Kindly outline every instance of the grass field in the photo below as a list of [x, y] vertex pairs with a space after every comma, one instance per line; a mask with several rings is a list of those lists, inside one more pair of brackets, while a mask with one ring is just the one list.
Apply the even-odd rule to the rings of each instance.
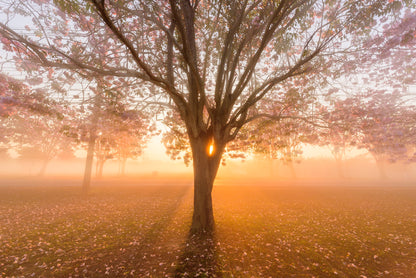
[[214, 236], [188, 237], [192, 207], [192, 187], [188, 185], [136, 185], [119, 181], [94, 186], [89, 197], [82, 197], [75, 181], [57, 180], [26, 185], [29, 181], [13, 182], [9, 181], [0, 186], [0, 277], [224, 277], [416, 277], [416, 188], [394, 184], [390, 186], [307, 186], [287, 184], [283, 186], [242, 186], [220, 185], [214, 188], [214, 206], [216, 222], [216, 232]]

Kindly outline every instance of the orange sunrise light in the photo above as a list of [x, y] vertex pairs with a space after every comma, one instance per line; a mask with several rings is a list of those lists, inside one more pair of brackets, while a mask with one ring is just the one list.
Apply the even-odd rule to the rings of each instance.
[[208, 149], [208, 155], [211, 156], [214, 154], [214, 140], [212, 139], [209, 144]]

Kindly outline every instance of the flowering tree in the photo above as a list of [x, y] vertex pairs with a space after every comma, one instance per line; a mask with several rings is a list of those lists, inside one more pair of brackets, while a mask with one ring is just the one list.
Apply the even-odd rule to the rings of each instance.
[[17, 80], [3, 74], [0, 74], [0, 147], [1, 153], [5, 156], [9, 147], [8, 143], [11, 135], [14, 132], [9, 128], [10, 124], [10, 116], [14, 114], [17, 110], [20, 105], [21, 101], [21, 96], [28, 92], [28, 86]]
[[[384, 171], [384, 164], [388, 161], [412, 161], [413, 154], [409, 151], [414, 139], [414, 119], [412, 119], [412, 105], [415, 99], [409, 91], [411, 86], [416, 85], [415, 73], [416, 41], [416, 12], [411, 9], [405, 9], [401, 11], [402, 16], [393, 18], [382, 16], [370, 35], [363, 43], [364, 52], [353, 51], [347, 54], [349, 62], [339, 65], [338, 69], [328, 76], [333, 78], [326, 96], [328, 103], [327, 107], [322, 106], [321, 113], [330, 128], [321, 130], [321, 144], [330, 146], [333, 155], [337, 162], [339, 171], [342, 175], [341, 162], [345, 155], [345, 149], [352, 145], [369, 150], [377, 162], [381, 176], [385, 176]], [[345, 81], [338, 85], [335, 79], [342, 74]]]
[[117, 134], [118, 136], [115, 138], [117, 147], [115, 151], [115, 156], [119, 162], [119, 175], [125, 175], [125, 167], [127, 159], [133, 159], [138, 157], [142, 154], [145, 147], [150, 137], [157, 134], [157, 131], [154, 126], [144, 121], [145, 117], [137, 116], [137, 114], [141, 114], [136, 111], [130, 111], [129, 115], [125, 115], [120, 119], [122, 119], [121, 128], [118, 129]]
[[[261, 106], [255, 105], [264, 97], [278, 92], [286, 82], [303, 75], [315, 76], [329, 70], [331, 54], [347, 47], [351, 50], [378, 20], [379, 15], [386, 15], [391, 12], [398, 12], [409, 1], [307, 0], [254, 1], [212, 1], [186, 0], [152, 1], [73, 0], [67, 1], [58, 0], [14, 1], [3, 0], [7, 21], [0, 23], [0, 35], [6, 49], [15, 52], [28, 65], [74, 70], [84, 74], [110, 76], [114, 81], [129, 77], [143, 81], [143, 87], [152, 88], [143, 91], [174, 110], [183, 122], [192, 151], [194, 174], [194, 209], [192, 225], [192, 231], [211, 230], [214, 226], [211, 192], [214, 180], [226, 145], [235, 139], [242, 127], [253, 119], [264, 115]], [[13, 14], [31, 15], [35, 26], [27, 28], [35, 35], [29, 37], [21, 34], [12, 28]]]
[[[315, 87], [311, 86], [311, 82], [304, 78], [299, 78], [296, 82], [302, 85], [298, 88], [290, 84], [284, 93], [275, 94], [271, 97], [266, 97], [259, 103], [263, 108], [264, 118], [259, 118], [248, 124], [241, 132], [239, 138], [238, 136], [235, 144], [245, 146], [251, 152], [263, 154], [270, 159], [279, 159], [285, 165], [289, 167], [293, 178], [297, 178], [294, 165], [301, 162], [302, 148], [305, 143], [310, 143], [314, 142], [316, 138], [314, 125], [319, 126], [322, 120], [317, 117], [314, 109], [317, 101], [316, 96]], [[248, 147], [244, 142], [249, 142]]]
[[0, 73], [0, 117], [4, 118], [14, 113], [20, 101], [20, 95], [21, 95], [28, 91], [28, 87], [21, 82], [15, 79]]
[[87, 88], [82, 89], [83, 96], [80, 100], [81, 106], [79, 110], [77, 126], [78, 133], [83, 145], [86, 149], [87, 153], [83, 184], [82, 187], [85, 194], [89, 191], [94, 159], [94, 153], [96, 160], [96, 173], [97, 177], [101, 177], [104, 164], [108, 159], [119, 158], [121, 172], [123, 172], [127, 158], [137, 157], [145, 147], [147, 142], [155, 133], [155, 129], [150, 120], [148, 111], [143, 107], [133, 102], [136, 93], [131, 91], [126, 82], [114, 83], [101, 78], [94, 78], [92, 82], [88, 82]]
[[254, 125], [255, 132], [252, 132], [249, 141], [251, 141], [250, 148], [251, 152], [260, 153], [271, 159], [277, 159], [283, 162], [283, 164], [289, 167], [292, 177], [296, 179], [295, 163], [300, 163], [303, 151], [302, 150], [303, 143], [309, 142], [307, 133], [311, 130], [300, 120], [292, 119], [283, 119], [285, 120], [275, 121], [270, 120], [266, 121], [262, 121]]
[[167, 114], [164, 118], [163, 123], [166, 126], [167, 130], [162, 133], [162, 142], [164, 145], [166, 150], [166, 154], [173, 160], [183, 159], [186, 166], [188, 166], [192, 160], [192, 156], [191, 149], [189, 142], [186, 138], [186, 128], [180, 120], [180, 115], [177, 113], [171, 113], [173, 112]]
[[12, 146], [17, 152], [22, 159], [38, 159], [42, 161], [42, 165], [39, 172], [40, 176], [44, 174], [50, 161], [62, 152], [69, 146], [77, 144], [76, 137], [71, 137], [66, 131], [69, 122], [63, 118], [51, 117], [49, 115], [33, 114], [29, 117], [23, 117], [18, 113], [12, 117], [10, 123], [12, 126], [13, 134], [11, 137]]
[[345, 99], [336, 99], [330, 102], [329, 106], [320, 106], [319, 114], [321, 114], [324, 122], [327, 124], [327, 128], [320, 129], [319, 136], [319, 146], [327, 146], [330, 150], [335, 160], [337, 167], [339, 177], [345, 177], [343, 166], [343, 161], [345, 160], [346, 154], [349, 149], [357, 144], [359, 128], [358, 127], [358, 118], [363, 115], [363, 106], [357, 106], [357, 100], [352, 97]]
[[71, 122], [69, 119], [72, 115], [72, 111], [68, 105], [64, 103], [60, 103], [53, 99], [41, 88], [32, 88], [23, 82], [3, 75], [0, 78], [2, 81], [2, 92], [1, 105], [3, 113], [1, 118], [2, 124], [3, 141], [6, 143], [8, 148], [15, 149], [20, 156], [28, 158], [37, 158], [43, 161], [39, 175], [43, 175], [50, 160], [57, 156], [64, 148], [75, 144], [76, 135], [70, 133]]
[[413, 154], [408, 152], [408, 147], [412, 146], [415, 140], [414, 135], [414, 129], [415, 119], [413, 118], [415, 106], [404, 105], [406, 102], [400, 94], [396, 93], [387, 93], [383, 91], [371, 91], [364, 95], [360, 95], [356, 104], [361, 107], [361, 114], [358, 121], [360, 136], [358, 143], [358, 147], [367, 149], [374, 158], [380, 171], [381, 177], [385, 177], [385, 163], [400, 161], [409, 162], [413, 160]]
[[[370, 65], [376, 63], [381, 65], [378, 72], [372, 72], [371, 76], [375, 77], [378, 74], [388, 75], [391, 83], [391, 81], [396, 81], [395, 87], [398, 88], [404, 87], [406, 89], [407, 86], [416, 84], [416, 70], [415, 66], [416, 60], [415, 56], [416, 50], [416, 11], [409, 9], [403, 11], [404, 16], [396, 20], [389, 21], [385, 17], [383, 21], [382, 29], [365, 42], [364, 47], [371, 48], [373, 51], [367, 55], [361, 55], [360, 63], [366, 68], [370, 68]], [[381, 78], [380, 81], [387, 81], [386, 78]]]
[[132, 110], [130, 110], [123, 112], [108, 111], [103, 115], [102, 113], [97, 125], [97, 130], [98, 132], [96, 140], [95, 152], [97, 160], [96, 163], [96, 176], [101, 178], [104, 164], [107, 160], [117, 158], [119, 161], [119, 171], [123, 176], [125, 172], [125, 165], [128, 158], [135, 158], [141, 155], [145, 147], [147, 142], [155, 133], [155, 128], [151, 125], [146, 117], [140, 112]]

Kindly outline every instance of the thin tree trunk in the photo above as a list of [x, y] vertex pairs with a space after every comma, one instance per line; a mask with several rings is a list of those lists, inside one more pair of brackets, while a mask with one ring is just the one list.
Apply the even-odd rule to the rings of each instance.
[[47, 165], [48, 165], [50, 160], [48, 159], [44, 159], [42, 163], [42, 166], [39, 172], [38, 171], [38, 176], [40, 177], [44, 176], [46, 171]]
[[293, 161], [288, 161], [288, 165], [293, 179], [297, 179], [297, 177]]
[[102, 159], [104, 160], [98, 160], [97, 163], [97, 170], [96, 174], [97, 178], [101, 178], [102, 177], [103, 169], [104, 164], [106, 160]]
[[118, 161], [118, 176], [122, 176], [122, 159], [119, 158]]
[[345, 178], [344, 170], [343, 167], [343, 163], [342, 159], [336, 159], [336, 162], [338, 174], [339, 178], [343, 178], [341, 179]]
[[101, 100], [100, 95], [95, 95], [94, 101], [94, 105], [92, 110], [92, 114], [90, 120], [91, 120], [90, 124], [91, 124], [89, 132], [90, 132], [88, 144], [87, 155], [84, 173], [84, 177], [82, 186], [82, 190], [85, 195], [89, 192], [91, 183], [91, 179], [93, 163], [95, 148], [97, 136], [97, 124], [99, 116], [100, 106]]
[[95, 138], [96, 138], [95, 134], [91, 134], [89, 140], [88, 145], [86, 162], [85, 166], [84, 177], [82, 187], [84, 194], [88, 193], [90, 188], [92, 170], [94, 153], [95, 143]]
[[96, 155], [95, 171], [95, 175], [96, 179], [98, 177], [99, 169], [100, 159], [98, 155]]
[[193, 155], [194, 185], [194, 208], [191, 229], [191, 233], [201, 233], [213, 231], [215, 226], [214, 219], [212, 201], [212, 193], [213, 185], [219, 166], [223, 149], [223, 146], [217, 146], [213, 154], [209, 156], [208, 146], [209, 142], [208, 138], [199, 138], [191, 140], [192, 151]]
[[125, 176], [125, 168], [127, 159], [123, 158], [125, 159], [122, 159], [121, 164], [121, 175], [124, 176]]
[[387, 173], [386, 175], [385, 165], [385, 161], [381, 160], [376, 160], [376, 164], [379, 171], [379, 175], [380, 179], [384, 180], [388, 178]]

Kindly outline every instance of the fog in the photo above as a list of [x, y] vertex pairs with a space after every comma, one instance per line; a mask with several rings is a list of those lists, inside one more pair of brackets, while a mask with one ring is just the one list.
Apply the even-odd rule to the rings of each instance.
[[[342, 161], [342, 173], [333, 159], [312, 157], [303, 160], [299, 163], [294, 163], [292, 168], [278, 160], [270, 160], [262, 158], [254, 158], [243, 161], [239, 160], [228, 160], [225, 165], [221, 165], [214, 186], [231, 185], [286, 185], [290, 184], [313, 185], [374, 185], [390, 184], [411, 185], [416, 184], [416, 165], [412, 164], [392, 163], [386, 163], [383, 176], [376, 164], [370, 157], [361, 156]], [[136, 160], [127, 160], [124, 176], [119, 170], [119, 163], [113, 159], [105, 162], [102, 178], [97, 177], [95, 171], [95, 161], [93, 169], [92, 178], [93, 183], [100, 181], [114, 181], [115, 185], [125, 182], [140, 184], [192, 184], [192, 165], [186, 167], [182, 161], [174, 161], [166, 159], [150, 159], [147, 155]], [[3, 184], [14, 178], [46, 179], [50, 181], [66, 178], [82, 181], [85, 165], [85, 158], [66, 159], [57, 159], [50, 161], [43, 175], [38, 175], [43, 163], [39, 160], [25, 160], [17, 158], [0, 159], [0, 176]]]

